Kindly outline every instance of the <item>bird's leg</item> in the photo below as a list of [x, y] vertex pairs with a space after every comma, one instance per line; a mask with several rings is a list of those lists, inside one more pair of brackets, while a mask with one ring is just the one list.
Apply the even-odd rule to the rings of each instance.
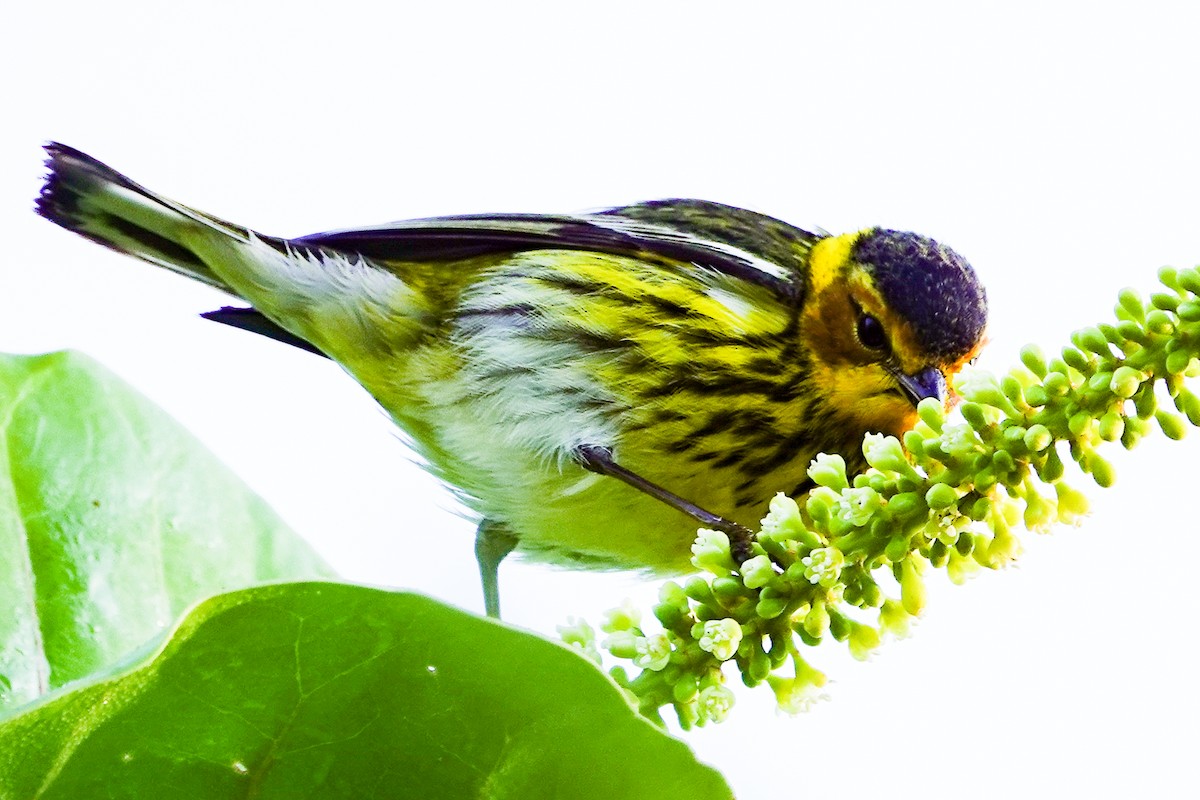
[[479, 568], [487, 616], [499, 619], [500, 615], [498, 577], [498, 568], [505, 557], [516, 547], [517, 539], [503, 525], [484, 518], [478, 526], [475, 547], [475, 552]]
[[594, 445], [581, 445], [574, 452], [578, 463], [589, 471], [613, 477], [652, 497], [690, 516], [707, 527], [724, 532], [729, 537], [731, 553], [734, 560], [739, 565], [751, 557], [755, 536], [749, 529], [737, 523], [714, 514], [640, 476], [615, 462], [610, 448]]

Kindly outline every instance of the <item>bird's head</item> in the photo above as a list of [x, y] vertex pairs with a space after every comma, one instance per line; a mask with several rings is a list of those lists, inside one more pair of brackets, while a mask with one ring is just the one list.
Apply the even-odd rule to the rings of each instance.
[[814, 388], [830, 410], [861, 429], [899, 435], [915, 422], [916, 405], [927, 396], [946, 400], [948, 379], [977, 353], [982, 344], [987, 312], [985, 292], [969, 262], [949, 248], [918, 234], [876, 228], [821, 240], [810, 252], [808, 290], [801, 315], [802, 335], [809, 351]]

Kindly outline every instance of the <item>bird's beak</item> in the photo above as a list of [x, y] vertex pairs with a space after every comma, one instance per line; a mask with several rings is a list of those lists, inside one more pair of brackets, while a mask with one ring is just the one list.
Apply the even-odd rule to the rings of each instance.
[[912, 375], [905, 374], [898, 369], [891, 371], [905, 394], [915, 406], [922, 400], [928, 398], [935, 398], [941, 401], [945, 399], [947, 394], [947, 383], [944, 375], [941, 370], [935, 367], [931, 367]]

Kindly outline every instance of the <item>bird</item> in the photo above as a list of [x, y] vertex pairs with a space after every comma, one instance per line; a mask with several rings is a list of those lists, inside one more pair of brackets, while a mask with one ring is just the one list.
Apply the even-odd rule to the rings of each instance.
[[697, 198], [656, 200], [582, 214], [476, 214], [420, 219], [285, 238], [264, 235], [157, 195], [80, 150], [50, 142], [36, 212], [61, 227], [115, 250], [215, 287], [244, 302], [204, 313], [210, 320], [254, 332], [332, 359], [369, 392], [407, 436], [421, 462], [457, 495], [478, 521], [475, 547], [487, 614], [500, 616], [499, 565], [510, 553], [564, 567], [679, 575], [691, 570], [691, 547], [701, 526], [726, 532], [739, 563], [750, 555], [754, 528], [776, 491], [798, 496], [813, 488], [807, 468], [819, 453], [840, 454], [851, 471], [863, 470], [862, 437], [872, 432], [899, 436], [917, 421], [917, 404], [927, 398], [948, 402], [948, 382], [981, 349], [987, 320], [987, 295], [974, 269], [960, 254], [924, 235], [875, 226], [840, 235], [805, 230], [758, 212]]

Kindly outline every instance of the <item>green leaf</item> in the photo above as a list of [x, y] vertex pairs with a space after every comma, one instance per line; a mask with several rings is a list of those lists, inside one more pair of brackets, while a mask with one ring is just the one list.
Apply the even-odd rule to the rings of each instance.
[[414, 797], [427, 798], [729, 798], [732, 792], [716, 772], [697, 763], [687, 748], [635, 714], [617, 687], [583, 657], [567, 648], [413, 595], [329, 583], [303, 583], [257, 587], [213, 598], [196, 607], [157, 654], [122, 675], [54, 695], [22, 715], [0, 723], [0, 796], [54, 798], [101, 797], [273, 798]]
[[62, 352], [39, 356], [0, 356], [0, 427], [6, 447], [0, 454], [0, 689], [0, 708], [22, 704], [56, 687], [104, 669], [170, 626], [189, 605], [214, 594], [271, 580], [325, 577], [332, 573], [279, 517], [171, 418], [102, 367], [78, 353]]

